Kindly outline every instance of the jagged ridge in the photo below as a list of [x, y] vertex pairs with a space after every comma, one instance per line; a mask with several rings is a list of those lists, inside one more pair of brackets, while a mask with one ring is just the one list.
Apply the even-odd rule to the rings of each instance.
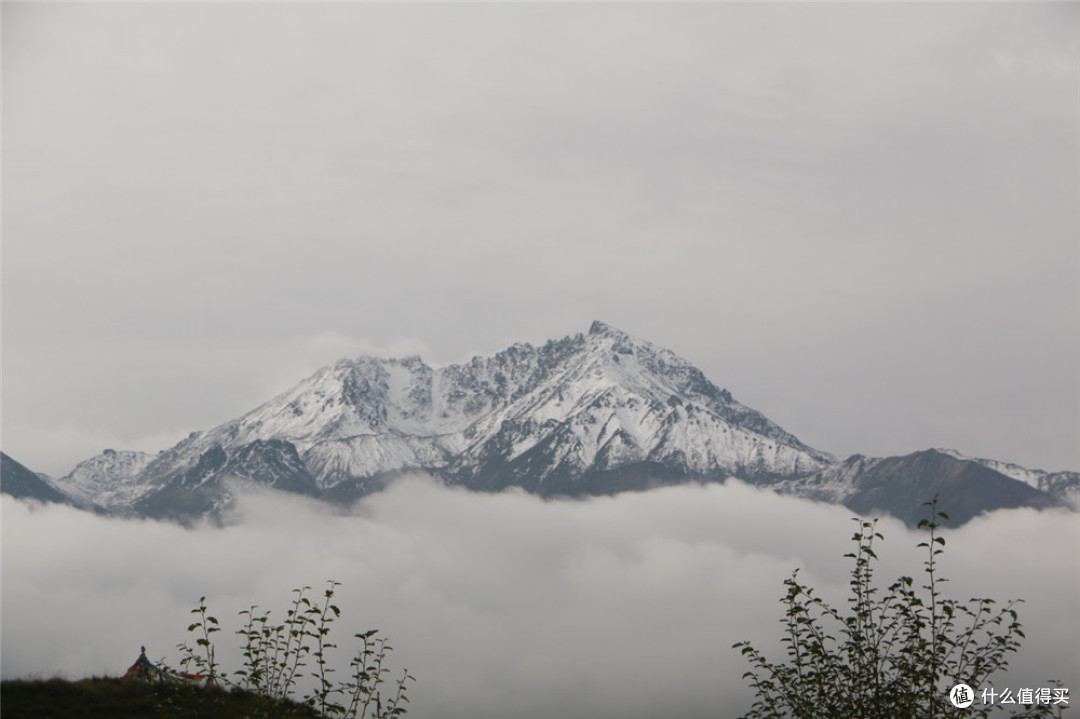
[[612, 493], [690, 481], [714, 481], [733, 476], [807, 498], [842, 503], [861, 513], [882, 509], [907, 520], [917, 515], [922, 501], [940, 493], [959, 523], [984, 510], [1012, 506], [1076, 506], [1080, 474], [1040, 472], [989, 460], [971, 460], [954, 452], [933, 450], [884, 459], [854, 456], [842, 461], [811, 447], [712, 383], [686, 359], [597, 321], [587, 331], [534, 347], [526, 342], [462, 364], [433, 368], [417, 357], [344, 359], [318, 371], [293, 388], [240, 417], [205, 432], [198, 432], [157, 455], [107, 450], [51, 484], [79, 502], [112, 512], [181, 519], [217, 513], [231, 501], [231, 481], [263, 485], [343, 503], [378, 489], [407, 470], [421, 470], [475, 490], [496, 491], [513, 485], [544, 496]]
[[[538, 348], [524, 342], [463, 364], [432, 368], [417, 357], [386, 359], [367, 357], [342, 360], [313, 374], [293, 388], [237, 419], [190, 437], [146, 463], [133, 477], [123, 471], [102, 485], [102, 505], [113, 509], [125, 504], [143, 511], [217, 479], [238, 452], [284, 452], [265, 443], [274, 440], [291, 446], [301, 460], [302, 468], [257, 473], [253, 480], [279, 484], [284, 473], [303, 486], [309, 477], [318, 492], [408, 469], [421, 469], [476, 489], [501, 489], [512, 484], [543, 493], [585, 494], [612, 483], [583, 481], [625, 467], [651, 467], [665, 477], [719, 479], [731, 475], [756, 480], [802, 474], [827, 467], [832, 456], [812, 448], [707, 380], [701, 371], [679, 356], [596, 321], [587, 333], [550, 341]], [[106, 464], [101, 458], [89, 461], [96, 467]]]

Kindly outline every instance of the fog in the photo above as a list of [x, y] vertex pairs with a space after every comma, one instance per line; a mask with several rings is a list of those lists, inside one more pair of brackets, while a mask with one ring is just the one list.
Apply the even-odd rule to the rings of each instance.
[[[225, 526], [189, 529], [158, 522], [108, 519], [60, 506], [32, 505], [3, 497], [2, 672], [5, 677], [121, 674], [146, 644], [151, 659], [177, 663], [192, 609], [202, 595], [225, 629], [217, 638], [219, 657], [227, 670], [238, 668], [238, 611], [256, 603], [280, 619], [291, 588], [337, 580], [342, 617], [336, 635], [344, 651], [353, 633], [377, 627], [394, 647], [390, 667], [415, 674], [409, 716], [433, 718], [736, 716], [748, 707], [752, 696], [739, 677], [749, 668], [731, 645], [746, 638], [778, 660], [781, 583], [793, 571], [839, 605], [844, 603], [852, 525], [847, 509], [779, 496], [738, 483], [680, 487], [580, 501], [544, 501], [519, 492], [487, 495], [446, 488], [420, 476], [405, 479], [343, 513], [301, 498], [273, 493], [243, 494]], [[1021, 618], [1028, 639], [998, 686], [1042, 686], [1056, 677], [1075, 690], [1080, 684], [1080, 568], [1075, 552], [1080, 533], [1079, 515], [1019, 510], [995, 513], [949, 533], [941, 568], [948, 596], [1022, 597]], [[892, 519], [881, 521], [880, 582], [921, 571], [920, 538]]]

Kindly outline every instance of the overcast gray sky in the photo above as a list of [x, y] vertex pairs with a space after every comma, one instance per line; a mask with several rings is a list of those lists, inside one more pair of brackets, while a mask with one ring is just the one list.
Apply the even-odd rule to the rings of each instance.
[[669, 5], [3, 4], [3, 449], [33, 469], [58, 474], [105, 447], [154, 450], [243, 413], [334, 358], [367, 351], [417, 352], [436, 364], [586, 330], [594, 317], [678, 352], [731, 392], [813, 446], [836, 453], [899, 454], [936, 445], [1047, 469], [1080, 469], [1080, 4], [1007, 5], [689, 4]]

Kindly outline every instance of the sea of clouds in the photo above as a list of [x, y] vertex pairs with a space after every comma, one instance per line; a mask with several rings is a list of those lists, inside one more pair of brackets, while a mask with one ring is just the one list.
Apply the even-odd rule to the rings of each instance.
[[[218, 659], [229, 669], [239, 668], [239, 611], [255, 604], [281, 618], [293, 588], [310, 584], [318, 594], [328, 578], [342, 583], [335, 598], [343, 613], [337, 633], [343, 670], [353, 633], [376, 627], [393, 644], [392, 667], [415, 675], [409, 714], [422, 719], [719, 717], [740, 715], [753, 699], [741, 676], [749, 667], [731, 645], [747, 638], [775, 659], [783, 656], [780, 633], [782, 581], [799, 567], [801, 579], [841, 606], [846, 596], [853, 524], [849, 510], [776, 495], [739, 483], [686, 486], [579, 501], [545, 501], [518, 491], [492, 495], [449, 489], [419, 475], [402, 480], [344, 513], [302, 498], [270, 492], [241, 494], [225, 526], [189, 529], [153, 521], [109, 519], [62, 506], [29, 504], [3, 497], [2, 625], [0, 667], [3, 677], [115, 675], [122, 673], [145, 644], [150, 658], [176, 664], [193, 608], [202, 595], [224, 629], [217, 637]], [[940, 567], [949, 597], [1025, 598], [1019, 612], [1028, 638], [997, 686], [1041, 686], [1053, 678], [1080, 692], [1080, 514], [1018, 510], [996, 513], [949, 532]], [[880, 521], [879, 577], [883, 585], [903, 574], [918, 576], [925, 555], [914, 546], [925, 538], [890, 519]]]

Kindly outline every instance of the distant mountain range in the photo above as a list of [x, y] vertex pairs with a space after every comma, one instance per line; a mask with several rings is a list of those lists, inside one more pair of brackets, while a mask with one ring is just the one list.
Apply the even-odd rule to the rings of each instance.
[[859, 513], [887, 512], [912, 524], [925, 514], [922, 503], [935, 496], [956, 525], [980, 513], [1006, 507], [1080, 507], [1080, 472], [1050, 473], [934, 449], [900, 457], [870, 458], [857, 455], [841, 460], [809, 446], [708, 380], [697, 368], [675, 354], [596, 321], [587, 333], [548, 342], [541, 347], [518, 343], [490, 357], [476, 357], [464, 364], [433, 369], [418, 357], [346, 359], [318, 371], [291, 390], [236, 419], [190, 437], [157, 454], [110, 450], [82, 462], [59, 480], [38, 475], [4, 455], [0, 489], [10, 495], [71, 504], [107, 514], [173, 519], [183, 522], [221, 514], [238, 485], [255, 484], [347, 505], [409, 471], [425, 471], [447, 484], [492, 492], [515, 486], [537, 495], [579, 497], [734, 477], [787, 494], [844, 505]]

